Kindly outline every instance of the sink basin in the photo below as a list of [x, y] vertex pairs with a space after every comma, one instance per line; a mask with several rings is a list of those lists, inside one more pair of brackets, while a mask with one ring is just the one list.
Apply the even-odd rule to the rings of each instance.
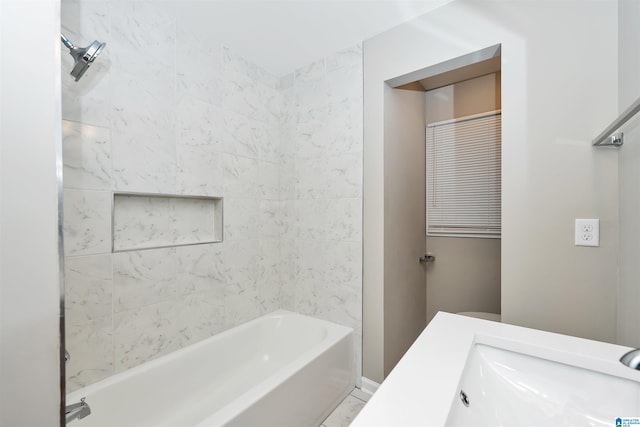
[[[631, 349], [623, 346], [447, 313], [439, 312], [391, 372], [349, 427], [370, 427], [517, 426], [545, 427], [550, 426], [601, 426], [614, 427], [619, 417], [623, 426], [629, 425], [640, 417], [640, 372], [619, 363], [620, 357]], [[465, 393], [468, 407], [460, 397], [461, 389]]]
[[493, 337], [477, 337], [471, 348], [446, 420], [445, 426], [553, 426], [615, 426], [616, 417], [640, 416], [640, 383], [631, 379], [634, 372], [616, 361], [603, 361], [578, 354], [505, 340], [497, 340]]

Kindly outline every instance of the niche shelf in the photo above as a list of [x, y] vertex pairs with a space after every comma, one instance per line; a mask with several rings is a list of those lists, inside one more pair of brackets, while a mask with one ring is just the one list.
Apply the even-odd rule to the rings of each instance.
[[223, 216], [222, 212], [223, 198], [217, 197], [194, 196], [140, 193], [126, 193], [118, 192], [113, 194], [112, 211], [112, 252], [118, 252], [221, 242], [223, 238]]

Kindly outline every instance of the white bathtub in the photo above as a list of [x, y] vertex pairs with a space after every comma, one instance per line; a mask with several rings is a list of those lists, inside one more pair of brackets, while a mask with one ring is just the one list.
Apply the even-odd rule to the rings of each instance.
[[91, 409], [91, 415], [72, 424], [78, 427], [171, 427], [240, 426], [244, 427], [289, 426], [293, 427], [318, 426], [324, 419], [354, 387], [355, 373], [352, 329], [295, 313], [279, 310], [175, 352], [108, 378], [67, 395], [67, 405], [76, 402], [84, 396]]

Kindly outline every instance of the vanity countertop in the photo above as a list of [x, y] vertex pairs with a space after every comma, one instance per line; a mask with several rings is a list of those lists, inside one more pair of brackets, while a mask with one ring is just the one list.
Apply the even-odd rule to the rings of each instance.
[[490, 342], [494, 340], [508, 342], [515, 351], [529, 352], [525, 349], [535, 348], [536, 356], [543, 358], [545, 351], [550, 351], [566, 363], [586, 367], [595, 366], [598, 370], [640, 381], [640, 373], [623, 366], [618, 360], [630, 348], [611, 344], [484, 320], [440, 312], [432, 320], [381, 385], [352, 423], [350, 427], [397, 427], [420, 426], [444, 426], [453, 398], [458, 396], [457, 386], [465, 366], [469, 351], [476, 341]]

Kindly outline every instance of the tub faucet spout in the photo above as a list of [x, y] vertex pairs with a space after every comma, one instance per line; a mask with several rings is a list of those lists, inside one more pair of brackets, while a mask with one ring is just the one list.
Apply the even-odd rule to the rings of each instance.
[[623, 364], [631, 368], [636, 370], [640, 370], [640, 349], [636, 349], [631, 351], [630, 351], [623, 355], [620, 360]]
[[65, 411], [66, 417], [66, 424], [76, 419], [81, 419], [91, 414], [90, 406], [85, 402], [85, 398], [83, 397], [80, 402], [76, 403], [66, 406]]

